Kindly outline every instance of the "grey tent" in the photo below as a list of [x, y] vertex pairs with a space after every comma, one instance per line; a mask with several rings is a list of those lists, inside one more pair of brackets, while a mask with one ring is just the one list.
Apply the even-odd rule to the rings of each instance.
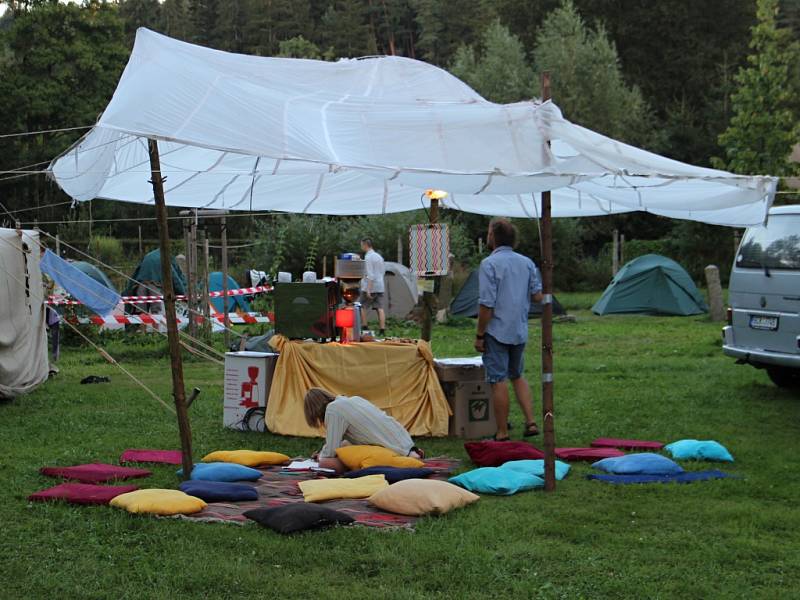
[[709, 310], [703, 297], [686, 271], [677, 262], [659, 255], [649, 254], [637, 258], [624, 265], [592, 308], [593, 312], [600, 315], [631, 313], [685, 316], [704, 313]]
[[[451, 303], [450, 308], [452, 316], [477, 317], [478, 313], [479, 282], [478, 269], [472, 271], [463, 285]], [[529, 310], [529, 318], [541, 316], [542, 310], [542, 304], [531, 302]], [[567, 313], [554, 296], [553, 301], [553, 313], [556, 315], [562, 315]]]
[[106, 274], [94, 265], [84, 261], [75, 261], [70, 264], [78, 269], [99, 283], [114, 291], [118, 291], [116, 287]]
[[399, 318], [405, 318], [413, 309], [417, 303], [419, 294], [415, 277], [408, 267], [396, 262], [385, 262], [385, 272], [384, 279], [387, 310], [387, 316], [393, 316]]

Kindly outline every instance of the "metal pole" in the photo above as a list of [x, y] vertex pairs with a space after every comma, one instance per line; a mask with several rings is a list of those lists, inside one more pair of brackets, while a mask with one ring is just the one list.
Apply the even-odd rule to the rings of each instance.
[[[542, 262], [541, 266], [543, 295], [543, 303], [541, 323], [542, 379], [542, 409], [543, 419], [545, 491], [555, 491], [555, 442], [553, 392], [553, 308], [552, 302], [553, 288], [553, 264], [551, 194], [549, 190], [542, 193], [541, 228], [541, 242]], [[550, 72], [544, 71], [541, 78], [542, 101], [550, 100]]]
[[224, 342], [226, 350], [230, 347], [230, 324], [229, 315], [228, 280], [228, 258], [227, 235], [227, 230], [226, 217], [222, 216], [220, 220], [221, 236], [221, 254], [223, 285], [223, 304], [224, 318], [223, 322], [225, 327], [224, 334]]
[[180, 436], [182, 455], [183, 478], [188, 480], [193, 469], [192, 454], [192, 437], [186, 402], [181, 351], [175, 305], [175, 298], [170, 257], [170, 246], [167, 215], [157, 141], [149, 138], [148, 143], [151, 172], [151, 183], [153, 188], [159, 235], [159, 242], [165, 312], [167, 327], [168, 344], [170, 353], [173, 394]]

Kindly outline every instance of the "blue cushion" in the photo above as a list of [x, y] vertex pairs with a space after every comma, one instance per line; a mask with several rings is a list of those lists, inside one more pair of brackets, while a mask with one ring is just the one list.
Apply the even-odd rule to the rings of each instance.
[[715, 441], [702, 441], [689, 439], [685, 439], [667, 445], [665, 448], [676, 460], [687, 460], [691, 459], [713, 461], [717, 461], [734, 462], [734, 458], [724, 446]]
[[612, 474], [619, 474], [666, 475], [679, 474], [683, 472], [682, 467], [669, 458], [653, 453], [640, 453], [603, 459], [592, 464], [593, 467]]
[[[194, 466], [190, 479], [192, 480], [215, 481], [227, 482], [242, 481], [253, 481], [259, 479], [262, 475], [261, 471], [238, 464], [230, 463], [215, 462], [213, 463], [199, 463]], [[178, 476], [183, 476], [183, 470], [179, 469], [177, 472]]]
[[433, 474], [435, 471], [429, 468], [411, 468], [385, 467], [377, 466], [346, 472], [343, 477], [350, 478], [356, 478], [370, 475], [383, 474], [389, 484], [407, 479], [426, 478]]
[[516, 471], [512, 469], [504, 469], [500, 467], [482, 467], [450, 478], [449, 482], [460, 486], [472, 492], [499, 495], [511, 495], [521, 491], [525, 491], [544, 486], [544, 480], [537, 476], [527, 473]]
[[694, 471], [671, 475], [644, 475], [640, 474], [632, 475], [601, 475], [593, 474], [587, 475], [587, 479], [600, 481], [618, 485], [636, 484], [657, 483], [692, 483], [698, 481], [705, 481], [715, 479], [729, 478], [738, 476], [733, 475], [716, 470], [710, 470], [706, 471]]
[[[533, 460], [517, 460], [504, 463], [500, 468], [505, 469], [509, 469], [520, 472], [528, 473], [543, 478], [544, 476], [544, 460], [539, 459]], [[564, 462], [555, 460], [555, 475], [557, 480], [562, 480], [569, 473], [570, 465]]]
[[258, 492], [254, 487], [245, 484], [214, 481], [186, 481], [179, 484], [179, 489], [188, 495], [196, 497], [208, 502], [229, 502], [254, 501], [258, 499]]

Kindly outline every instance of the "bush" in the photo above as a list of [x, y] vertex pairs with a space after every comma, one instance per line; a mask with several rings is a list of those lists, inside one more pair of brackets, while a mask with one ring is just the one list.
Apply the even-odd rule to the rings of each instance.
[[116, 238], [108, 236], [96, 235], [91, 238], [89, 246], [89, 253], [93, 255], [98, 260], [108, 265], [115, 266], [119, 265], [125, 259], [122, 242]]

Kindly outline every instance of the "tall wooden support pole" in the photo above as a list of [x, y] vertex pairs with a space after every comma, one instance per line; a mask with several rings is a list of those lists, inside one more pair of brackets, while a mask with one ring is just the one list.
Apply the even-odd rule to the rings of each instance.
[[223, 304], [224, 318], [223, 323], [225, 328], [224, 333], [224, 342], [226, 350], [230, 347], [230, 322], [229, 315], [228, 280], [228, 259], [227, 230], [226, 217], [222, 216], [220, 220], [221, 234], [221, 254], [223, 285]]
[[[551, 197], [550, 191], [546, 191], [542, 193], [541, 222], [541, 240], [542, 262], [541, 266], [543, 294], [543, 305], [541, 323], [542, 380], [542, 401], [545, 480], [545, 491], [555, 491], [555, 440], [553, 394], [553, 259]], [[541, 78], [542, 101], [550, 100], [550, 74], [546, 70]]]
[[[433, 292], [423, 291], [423, 309], [421, 331], [421, 339], [430, 342], [432, 333], [432, 322], [433, 314], [436, 308], [435, 303], [435, 297]], [[439, 209], [439, 199], [431, 199], [430, 204], [430, 223], [434, 224], [438, 223]]]
[[203, 247], [203, 309], [203, 331], [206, 338], [210, 337], [212, 330], [210, 316], [211, 316], [210, 307], [209, 284], [210, 271], [209, 254], [209, 246], [208, 231], [207, 226], [204, 228]]
[[181, 351], [175, 305], [175, 298], [170, 257], [170, 246], [167, 215], [157, 140], [149, 139], [148, 143], [151, 172], [151, 179], [154, 195], [158, 228], [164, 302], [167, 326], [167, 333], [171, 362], [173, 393], [181, 442], [183, 474], [184, 480], [189, 478], [193, 469], [192, 454], [192, 438], [185, 393]]
[[187, 281], [188, 285], [187, 296], [187, 302], [189, 310], [189, 322], [190, 334], [193, 339], [197, 337], [198, 327], [197, 329], [198, 305], [196, 300], [197, 296], [197, 286], [196, 282], [197, 268], [196, 225], [196, 221], [190, 214], [188, 228], [187, 263]]

